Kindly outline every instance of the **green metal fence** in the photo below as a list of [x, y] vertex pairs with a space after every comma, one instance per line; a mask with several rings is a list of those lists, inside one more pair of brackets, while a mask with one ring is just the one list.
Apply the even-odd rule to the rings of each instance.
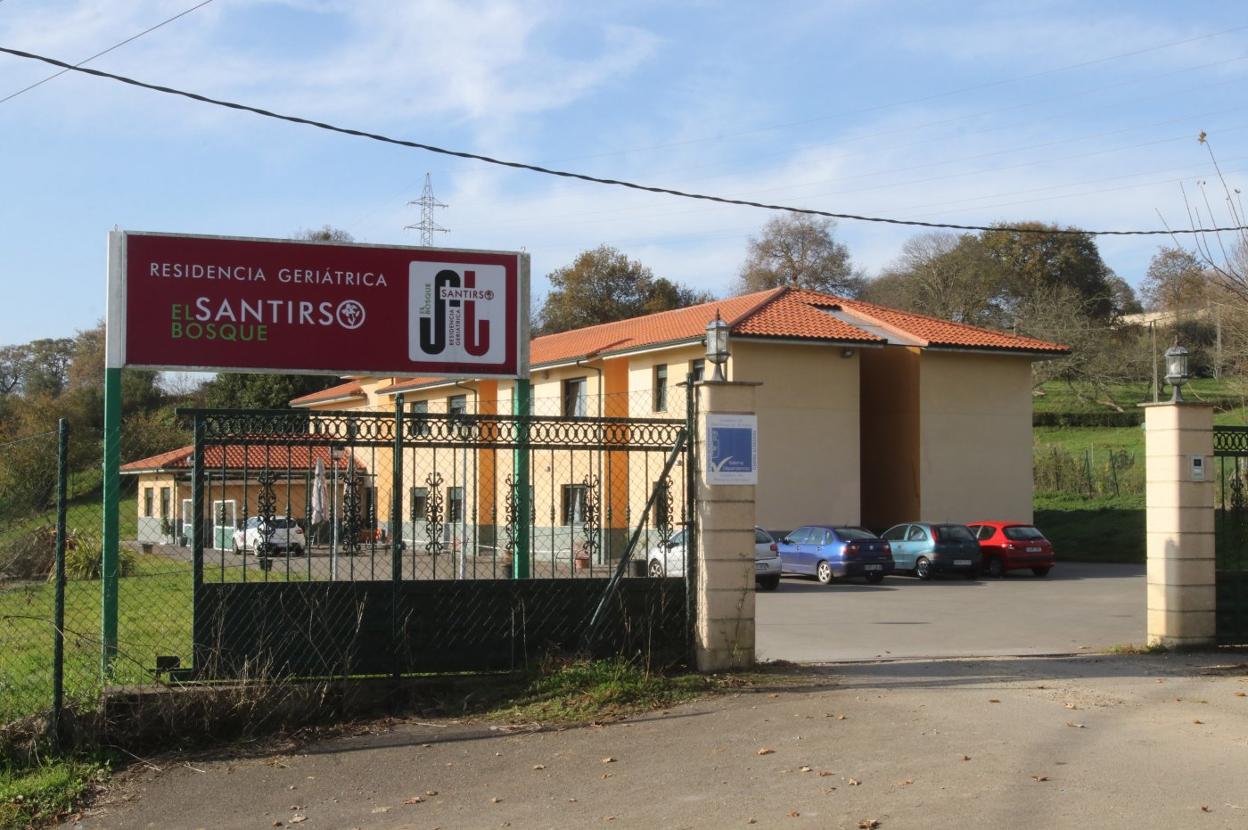
[[1214, 439], [1217, 479], [1215, 526], [1216, 578], [1216, 635], [1218, 643], [1226, 645], [1248, 645], [1248, 427], [1215, 427]]
[[[98, 455], [100, 436], [47, 432], [0, 442], [0, 723], [47, 715], [53, 728], [61, 706], [94, 708], [103, 694], [170, 682], [194, 682], [246, 675], [377, 674], [515, 667], [549, 649], [590, 649], [672, 663], [687, 657], [694, 612], [689, 584], [696, 533], [685, 533], [686, 545], [668, 548], [668, 539], [692, 521], [692, 398], [688, 396], [665, 418], [509, 416], [492, 402], [472, 401], [462, 412], [428, 414], [409, 407], [387, 413], [191, 413], [200, 441], [148, 464], [123, 465], [118, 514], [118, 577], [110, 587], [102, 577], [103, 515], [98, 469], [66, 468], [63, 451]], [[116, 596], [115, 642], [102, 638], [106, 592]], [[659, 579], [643, 578], [649, 552], [663, 550]], [[650, 410], [624, 402], [606, 403], [608, 411]]]

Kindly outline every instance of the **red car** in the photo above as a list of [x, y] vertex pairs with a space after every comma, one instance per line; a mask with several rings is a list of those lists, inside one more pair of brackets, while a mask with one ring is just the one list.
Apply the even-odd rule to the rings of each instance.
[[1008, 570], [1029, 569], [1038, 577], [1044, 577], [1049, 573], [1055, 562], [1052, 544], [1038, 529], [1030, 525], [1016, 522], [982, 521], [967, 523], [969, 528], [978, 540], [983, 558], [983, 570], [991, 577], [1002, 578]]

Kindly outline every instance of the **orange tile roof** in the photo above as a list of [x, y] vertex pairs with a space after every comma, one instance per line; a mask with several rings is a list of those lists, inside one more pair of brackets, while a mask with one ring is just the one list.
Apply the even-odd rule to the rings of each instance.
[[344, 398], [352, 398], [365, 397], [362, 386], [358, 380], [350, 380], [344, 383], [316, 392], [311, 393], [294, 399], [289, 402], [291, 406], [304, 406], [326, 401]]
[[[1065, 346], [948, 321], [803, 289], [783, 287], [659, 313], [537, 337], [531, 341], [531, 365], [535, 367], [592, 357], [607, 356], [649, 346], [700, 340], [717, 310], [736, 336], [866, 344], [881, 344], [887, 342], [883, 337], [826, 313], [837, 307], [875, 322], [925, 346], [986, 349], [1043, 354], [1064, 354], [1070, 350]], [[398, 392], [443, 381], [439, 378], [427, 377], [400, 381], [377, 391], [383, 394]], [[307, 397], [291, 402], [297, 404], [307, 401]]]
[[[279, 470], [284, 469], [313, 471], [318, 460], [329, 470], [336, 463], [339, 469], [347, 469], [347, 458], [341, 458], [336, 462], [331, 461], [329, 443], [321, 443], [314, 445], [218, 445], [204, 447], [204, 463], [207, 470], [222, 469], [236, 470], [246, 468], [254, 469], [268, 466]], [[193, 446], [188, 446], [124, 464], [119, 469], [124, 473], [138, 473], [162, 470], [191, 470], [193, 463]], [[301, 440], [326, 441], [324, 437], [303, 435], [291, 437]], [[356, 459], [356, 467], [365, 470], [365, 465]]]
[[1064, 354], [1070, 352], [1069, 347], [1032, 338], [949, 321], [926, 315], [901, 311], [887, 307], [856, 300], [841, 299], [834, 301], [841, 307], [878, 321], [887, 327], [924, 341], [927, 346], [954, 348], [970, 348], [1041, 353]]

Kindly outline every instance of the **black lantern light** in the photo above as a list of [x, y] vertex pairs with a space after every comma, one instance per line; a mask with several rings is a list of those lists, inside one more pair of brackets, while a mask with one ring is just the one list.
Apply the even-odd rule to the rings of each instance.
[[726, 380], [723, 371], [723, 367], [730, 355], [729, 346], [729, 325], [722, 320], [718, 308], [715, 319], [706, 326], [706, 359], [714, 365], [712, 380], [721, 382]]
[[1166, 365], [1166, 375], [1165, 379], [1173, 388], [1172, 402], [1182, 402], [1181, 386], [1188, 380], [1188, 361], [1189, 353], [1187, 349], [1179, 345], [1176, 338], [1175, 342], [1164, 354]]

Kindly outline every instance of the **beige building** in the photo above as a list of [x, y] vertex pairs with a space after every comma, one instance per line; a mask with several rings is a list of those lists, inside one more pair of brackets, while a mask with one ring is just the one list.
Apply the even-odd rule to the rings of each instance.
[[[1067, 354], [1063, 346], [799, 289], [781, 288], [653, 315], [535, 338], [531, 348], [532, 415], [684, 418], [686, 377], [702, 378], [705, 328], [718, 312], [732, 329], [731, 356], [725, 370], [730, 380], [758, 382], [759, 470], [756, 523], [778, 531], [813, 522], [860, 524], [879, 530], [899, 521], [1032, 520], [1031, 362]], [[661, 453], [653, 459], [612, 459], [609, 452], [568, 457], [534, 451], [534, 554], [565, 549], [580, 508], [578, 485], [595, 474], [603, 485], [605, 528], [626, 528], [648, 495], [648, 473], [661, 467]], [[402, 393], [407, 412], [512, 413], [511, 381], [354, 377], [335, 387], [291, 401], [293, 406], [314, 411], [359, 410], [393, 412], [395, 395]], [[443, 482], [445, 501], [455, 501], [466, 532], [499, 524], [502, 482], [511, 472], [511, 453], [477, 449], [461, 454], [462, 481]], [[429, 496], [422, 485], [420, 458], [404, 464], [409, 503]], [[377, 495], [378, 516], [388, 516], [388, 494]]]
[[[532, 415], [559, 417], [686, 418], [686, 379], [706, 375], [704, 329], [718, 312], [731, 328], [731, 356], [724, 370], [730, 380], [758, 383], [759, 465], [755, 522], [771, 530], [788, 530], [805, 523], [855, 524], [878, 530], [905, 521], [1032, 520], [1031, 363], [1067, 354], [1063, 346], [803, 290], [783, 288], [537, 338], [531, 344]], [[609, 560], [640, 515], [662, 469], [665, 452], [568, 451], [533, 448], [530, 465], [532, 552], [535, 560], [573, 557], [587, 542], [586, 523], [596, 526], [598, 561]], [[401, 493], [405, 540], [427, 550], [433, 535], [447, 552], [470, 549], [476, 556], [501, 549], [514, 459], [510, 450], [418, 447], [404, 450]], [[311, 414], [344, 411], [393, 412], [399, 393], [405, 413], [512, 414], [512, 381], [431, 378], [353, 377], [336, 386], [290, 402]], [[190, 447], [124, 465], [123, 472], [138, 477], [139, 541], [186, 542], [190, 517]], [[245, 459], [237, 447], [208, 462], [213, 545], [225, 546], [224, 529], [258, 513], [256, 471], [264, 463], [253, 446]], [[336, 464], [357, 463], [363, 487], [357, 499], [363, 524], [375, 530], [389, 527], [394, 467], [393, 449], [373, 446]], [[316, 455], [333, 475], [328, 443], [309, 442], [289, 464], [279, 458], [278, 514], [307, 518]], [[683, 511], [683, 475], [677, 474], [664, 501], [677, 523]], [[342, 505], [344, 481], [334, 474], [327, 484], [331, 504]]]

